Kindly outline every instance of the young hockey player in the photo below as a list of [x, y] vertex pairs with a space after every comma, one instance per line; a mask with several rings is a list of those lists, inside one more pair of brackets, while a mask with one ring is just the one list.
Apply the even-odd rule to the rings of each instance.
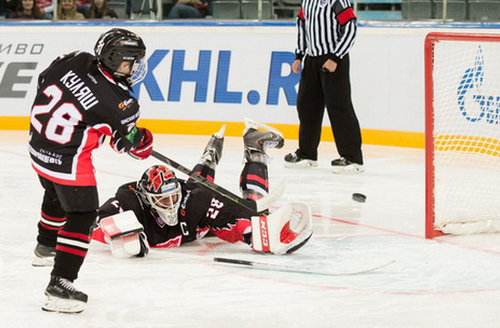
[[33, 167], [38, 176], [44, 191], [33, 266], [53, 265], [50, 281], [45, 291], [46, 299], [41, 309], [48, 311], [75, 313], [83, 311], [88, 298], [86, 294], [76, 289], [73, 284], [85, 259], [91, 238], [92, 228], [96, 220], [99, 203], [91, 152], [102, 143], [106, 135], [111, 137], [111, 146], [119, 153], [126, 152], [138, 159], [145, 159], [151, 154], [153, 138], [149, 130], [135, 126], [139, 116], [139, 103], [130, 94], [131, 86], [143, 79], [147, 71], [144, 59], [146, 50], [143, 40], [137, 35], [127, 30], [114, 28], [101, 35], [95, 46], [95, 56], [85, 52], [74, 52], [57, 58], [39, 77], [37, 94], [31, 110], [29, 148]]
[[[185, 181], [178, 179], [172, 171], [163, 165], [155, 165], [146, 170], [138, 182], [125, 183], [117, 190], [116, 195], [99, 208], [99, 226], [94, 230], [93, 238], [105, 243], [109, 243], [113, 255], [120, 258], [126, 258], [134, 256], [142, 257], [147, 255], [150, 247], [177, 247], [202, 237], [210, 231], [221, 239], [231, 243], [240, 241], [249, 244], [254, 251], [281, 254], [291, 253], [305, 244], [312, 234], [309, 209], [306, 204], [296, 203], [289, 204], [269, 216], [253, 216], [244, 209], [191, 179]], [[247, 120], [243, 137], [244, 141], [244, 165], [240, 178], [240, 187], [244, 197], [257, 200], [268, 194], [268, 174], [266, 150], [270, 148], [283, 148], [284, 140], [280, 132], [267, 126]], [[193, 171], [213, 181], [216, 167], [222, 155], [224, 127], [220, 132], [213, 135], [208, 143], [200, 160]]]

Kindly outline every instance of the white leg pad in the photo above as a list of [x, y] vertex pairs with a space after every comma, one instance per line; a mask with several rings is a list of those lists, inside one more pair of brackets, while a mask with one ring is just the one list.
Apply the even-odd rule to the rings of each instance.
[[252, 247], [255, 251], [262, 252], [269, 252], [275, 254], [282, 255], [292, 253], [304, 245], [309, 239], [313, 233], [312, 226], [311, 213], [308, 205], [300, 202], [293, 202], [287, 204], [268, 216], [257, 216], [251, 218], [252, 224]]

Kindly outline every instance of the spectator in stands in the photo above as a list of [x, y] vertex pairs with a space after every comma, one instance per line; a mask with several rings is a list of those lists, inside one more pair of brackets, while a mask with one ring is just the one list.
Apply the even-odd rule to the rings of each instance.
[[54, 6], [52, 0], [35, 0], [36, 3], [41, 12], [42, 16], [41, 18], [44, 19], [52, 19], [53, 15]]
[[118, 18], [116, 12], [109, 8], [108, 5], [107, 0], [92, 0], [92, 4], [88, 15], [87, 18], [93, 19], [112, 18]]
[[200, 0], [202, 4], [201, 6], [197, 7], [197, 8], [200, 12], [204, 18], [207, 17], [213, 17], [213, 9], [212, 0]]
[[57, 19], [62, 20], [81, 20], [85, 19], [84, 15], [82, 13], [78, 12], [77, 11], [77, 6], [75, 0], [61, 0], [58, 8], [57, 15]]
[[90, 8], [92, 4], [92, 0], [76, 0], [77, 12], [82, 13], [85, 17], [89, 18]]
[[20, 0], [17, 5], [16, 10], [10, 13], [9, 18], [12, 19], [41, 19], [42, 14], [41, 14], [40, 10], [36, 4], [35, 0]]
[[201, 11], [208, 6], [208, 2], [203, 2], [200, 0], [179, 0], [172, 8], [168, 16], [169, 19], [190, 19], [205, 18]]
[[17, 6], [17, 0], [0, 0], [0, 19], [7, 18], [8, 18], [11, 12], [15, 11], [15, 10]]

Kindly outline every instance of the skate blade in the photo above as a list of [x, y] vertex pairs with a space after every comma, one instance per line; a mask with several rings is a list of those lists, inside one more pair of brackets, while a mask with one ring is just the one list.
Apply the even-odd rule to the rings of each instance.
[[53, 266], [54, 264], [54, 257], [39, 257], [35, 256], [32, 261], [32, 266], [37, 267], [42, 267]]
[[245, 130], [243, 134], [244, 136], [248, 129], [253, 128], [257, 130], [264, 130], [272, 132], [278, 135], [282, 138], [284, 138], [282, 133], [278, 130], [277, 129], [263, 123], [258, 122], [249, 118], [244, 118], [245, 126]]
[[288, 168], [305, 169], [315, 167], [319, 166], [318, 165], [317, 161], [307, 160], [301, 160], [300, 162], [294, 163], [285, 162], [284, 167]]
[[362, 165], [356, 164], [351, 164], [346, 166], [332, 167], [332, 172], [336, 174], [356, 174], [364, 172], [364, 168]]
[[44, 311], [49, 312], [53, 312], [73, 314], [81, 313], [85, 308], [86, 303], [76, 300], [67, 299], [63, 299], [46, 295], [48, 299], [44, 303], [41, 308]]
[[219, 131], [213, 134], [214, 137], [220, 139], [221, 139], [225, 136], [224, 135], [226, 127], [226, 125], [223, 125]]

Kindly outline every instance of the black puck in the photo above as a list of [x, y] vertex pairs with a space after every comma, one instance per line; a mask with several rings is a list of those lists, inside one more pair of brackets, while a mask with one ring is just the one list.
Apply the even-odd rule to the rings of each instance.
[[366, 203], [366, 196], [360, 193], [353, 193], [352, 195], [352, 199], [358, 202], [364, 203], [365, 201]]

